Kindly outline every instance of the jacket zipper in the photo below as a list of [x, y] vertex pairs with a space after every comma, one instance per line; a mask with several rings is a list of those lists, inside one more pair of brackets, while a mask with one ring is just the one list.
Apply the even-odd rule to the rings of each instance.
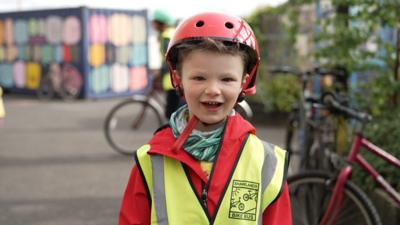
[[206, 184], [202, 183], [202, 192], [201, 196], [202, 202], [205, 208], [207, 208], [207, 201], [208, 189]]

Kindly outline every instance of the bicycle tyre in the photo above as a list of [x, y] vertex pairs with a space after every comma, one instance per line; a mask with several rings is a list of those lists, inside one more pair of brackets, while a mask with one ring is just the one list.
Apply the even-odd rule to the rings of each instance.
[[132, 98], [122, 101], [113, 107], [106, 117], [104, 124], [104, 131], [106, 139], [112, 149], [121, 154], [128, 155], [132, 154], [151, 137], [156, 130], [164, 124], [162, 109], [152, 101], [148, 101], [145, 96], [133, 96]]
[[285, 140], [285, 147], [287, 151], [291, 154], [289, 168], [289, 174], [295, 174], [301, 171], [306, 169], [307, 162], [309, 157], [310, 147], [310, 143], [312, 142], [312, 138], [310, 137], [311, 129], [310, 125], [305, 122], [307, 121], [301, 121], [299, 111], [294, 110], [289, 115], [288, 121], [286, 125]]
[[[332, 196], [332, 191], [335, 184], [335, 178], [331, 177], [328, 173], [317, 171], [308, 171], [289, 177], [288, 179], [289, 191], [291, 200], [293, 225], [318, 225], [323, 216], [329, 202], [330, 196]], [[376, 209], [364, 192], [351, 181], [347, 181], [344, 188], [344, 192], [345, 194], [343, 207], [334, 225], [382, 225]]]
[[83, 81], [79, 71], [76, 70], [76, 68], [70, 65], [65, 65], [63, 69], [62, 78], [61, 84], [59, 90], [59, 94], [61, 98], [62, 99], [66, 101], [73, 100], [77, 99], [80, 96], [83, 83]]

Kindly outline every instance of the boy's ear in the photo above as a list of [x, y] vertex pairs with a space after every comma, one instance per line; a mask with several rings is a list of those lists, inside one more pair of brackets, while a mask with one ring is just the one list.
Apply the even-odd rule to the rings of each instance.
[[172, 73], [173, 80], [174, 84], [174, 86], [176, 90], [179, 94], [179, 95], [184, 96], [183, 91], [182, 83], [181, 81], [181, 77], [177, 70], [173, 70]]
[[175, 82], [172, 84], [176, 87], [179, 87], [181, 84], [181, 79], [180, 75], [179, 75], [177, 70], [173, 70], [172, 73], [172, 82]]
[[243, 84], [242, 87], [245, 83], [246, 85], [249, 81], [250, 75], [249, 74], [245, 74], [243, 78], [242, 83]]

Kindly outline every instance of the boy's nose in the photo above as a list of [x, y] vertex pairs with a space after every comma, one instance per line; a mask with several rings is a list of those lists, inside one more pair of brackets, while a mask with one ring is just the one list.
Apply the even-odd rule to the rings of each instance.
[[215, 82], [209, 82], [206, 87], [205, 89], [205, 93], [209, 95], [219, 95], [221, 92], [219, 87], [217, 83]]

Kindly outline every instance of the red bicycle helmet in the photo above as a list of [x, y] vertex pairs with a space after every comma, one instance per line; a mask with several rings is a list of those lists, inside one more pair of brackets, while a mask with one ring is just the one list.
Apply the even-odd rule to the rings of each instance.
[[227, 42], [239, 43], [244, 50], [249, 54], [249, 62], [246, 68], [249, 77], [243, 85], [242, 95], [244, 96], [256, 93], [255, 92], [256, 80], [256, 75], [260, 60], [259, 47], [254, 33], [248, 24], [242, 18], [221, 13], [203, 13], [188, 18], [181, 22], [181, 23], [177, 28], [169, 44], [166, 54], [166, 61], [169, 67], [172, 83], [175, 88], [179, 85], [178, 80], [172, 75], [176, 65], [177, 55], [176, 47], [185, 42], [190, 41], [198, 40], [206, 37]]

